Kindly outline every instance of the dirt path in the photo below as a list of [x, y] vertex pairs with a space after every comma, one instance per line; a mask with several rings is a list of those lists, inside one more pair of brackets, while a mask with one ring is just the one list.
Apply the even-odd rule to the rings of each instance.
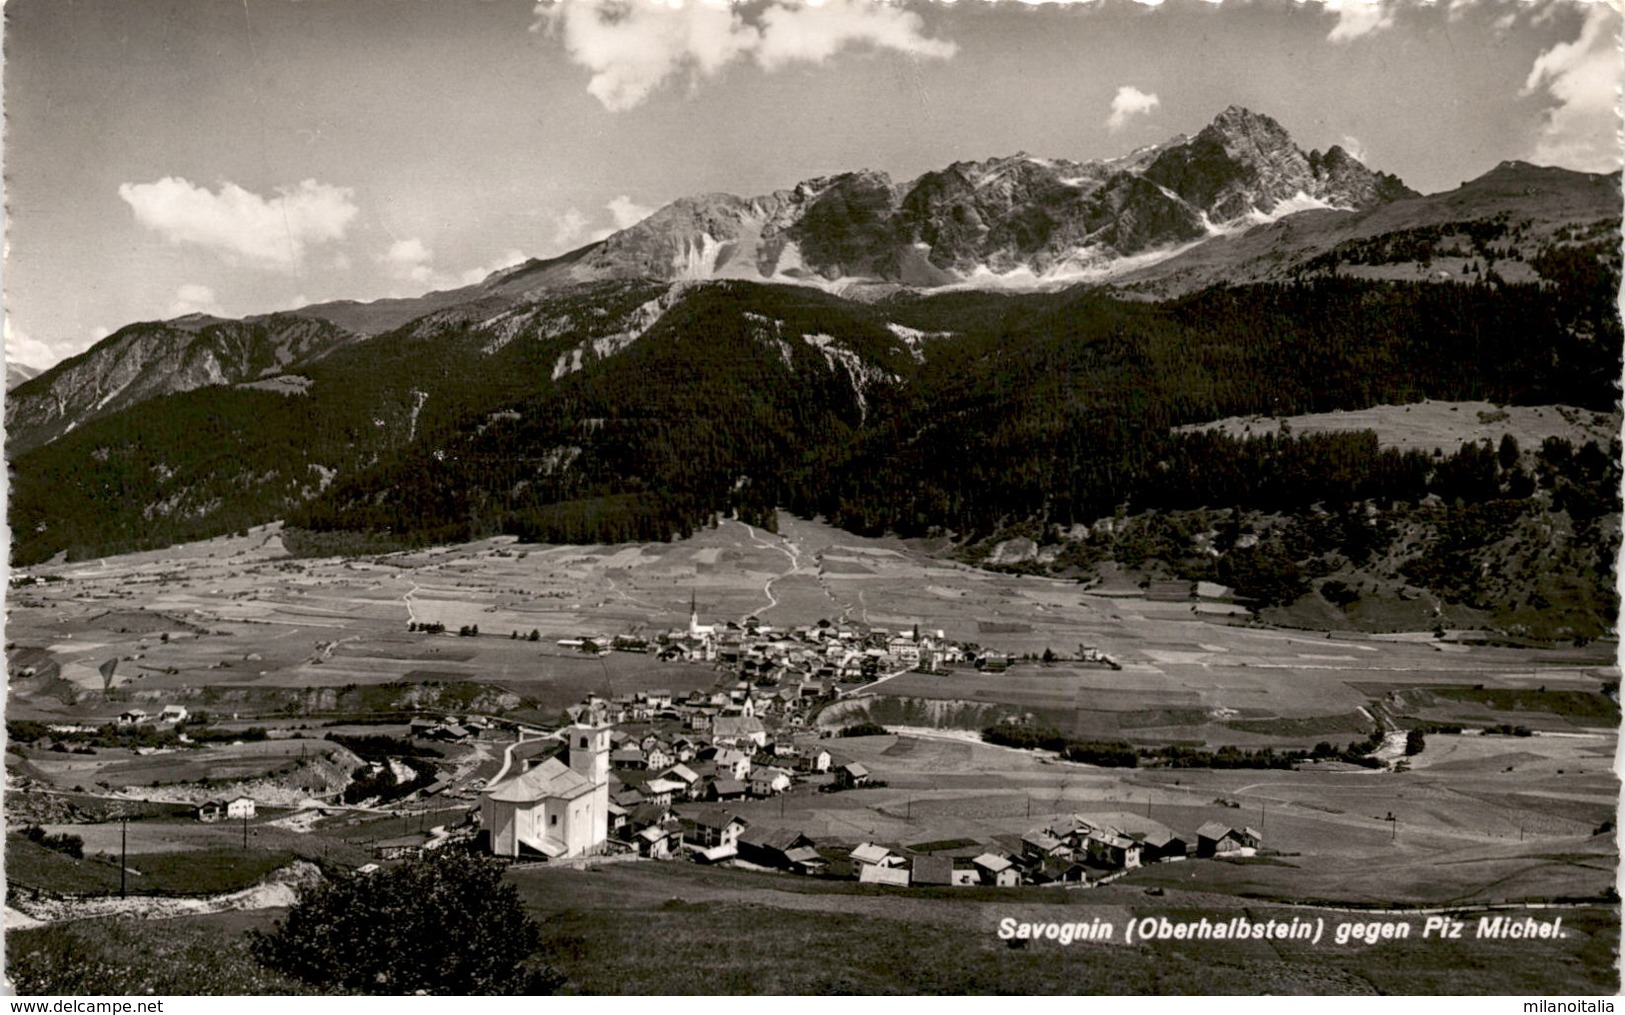
[[[753, 526], [740, 522], [744, 527], [748, 537], [756, 546], [784, 554], [790, 566], [788, 570], [770, 578], [765, 582], [762, 590], [764, 595], [768, 600], [768, 604], [763, 610], [753, 611], [757, 614], [773, 609], [778, 605], [779, 601], [772, 591], [772, 586], [778, 581], [801, 571], [800, 548], [786, 537], [780, 536], [781, 541], [786, 545], [776, 545], [760, 538]], [[748, 613], [741, 621], [749, 617]]]

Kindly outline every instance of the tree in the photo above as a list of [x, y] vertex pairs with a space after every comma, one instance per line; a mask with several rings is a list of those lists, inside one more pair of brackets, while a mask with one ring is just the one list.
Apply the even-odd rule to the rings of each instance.
[[1405, 748], [1405, 755], [1412, 756], [1422, 753], [1425, 748], [1425, 739], [1424, 732], [1420, 729], [1412, 729], [1407, 734]]
[[503, 881], [504, 866], [496, 860], [445, 847], [391, 868], [367, 874], [345, 873], [305, 894], [271, 932], [252, 932], [250, 947], [257, 960], [282, 972], [320, 986], [380, 994], [549, 994], [564, 980], [538, 956], [540, 929], [524, 910], [515, 887]]

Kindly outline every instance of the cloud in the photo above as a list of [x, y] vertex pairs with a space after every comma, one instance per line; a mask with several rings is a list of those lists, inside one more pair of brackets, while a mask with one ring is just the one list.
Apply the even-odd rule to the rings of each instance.
[[119, 196], [133, 209], [137, 222], [175, 243], [199, 246], [253, 266], [292, 272], [298, 270], [308, 247], [341, 239], [359, 210], [352, 200], [352, 190], [307, 179], [293, 187], [278, 188], [276, 196], [267, 198], [225, 181], [216, 193], [180, 177], [166, 177], [151, 183], [123, 183], [118, 189]]
[[773, 4], [759, 17], [760, 43], [753, 54], [759, 66], [771, 72], [794, 62], [822, 62], [850, 44], [862, 44], [924, 58], [949, 60], [957, 51], [957, 46], [949, 41], [926, 38], [922, 33], [923, 23], [919, 15], [899, 7], [867, 0], [828, 0], [815, 4]]
[[172, 318], [197, 313], [219, 316], [225, 316], [213, 289], [204, 285], [188, 283], [179, 286], [166, 311], [166, 316]]
[[1621, 81], [1619, 45], [1620, 14], [1605, 2], [1590, 3], [1577, 40], [1559, 43], [1542, 52], [1534, 62], [1523, 88], [1524, 95], [1543, 94], [1556, 103], [1548, 110], [1530, 157], [1533, 161], [1589, 171], [1610, 172], [1621, 167], [1618, 106]]
[[1132, 116], [1148, 114], [1160, 105], [1160, 98], [1155, 94], [1144, 93], [1132, 86], [1125, 85], [1119, 88], [1111, 103], [1110, 114], [1105, 124], [1112, 132], [1121, 129]]
[[433, 252], [415, 237], [395, 241], [377, 260], [394, 280], [426, 284], [434, 278]]
[[864, 45], [921, 58], [948, 59], [958, 50], [953, 42], [925, 37], [923, 20], [916, 13], [872, 0], [774, 0], [748, 21], [744, 7], [727, 0], [546, 0], [536, 6], [532, 28], [560, 38], [571, 60], [592, 72], [587, 90], [609, 110], [620, 112], [636, 107], [668, 79], [686, 72], [693, 82], [714, 76], [739, 59], [751, 58], [770, 72], [796, 62], [822, 62], [848, 46]]
[[561, 215], [555, 217], [556, 230], [553, 241], [554, 245], [561, 248], [571, 248], [587, 235], [589, 222], [586, 216], [576, 208], [572, 207]]
[[94, 327], [86, 337], [52, 342], [37, 340], [17, 327], [11, 318], [6, 317], [3, 328], [5, 362], [29, 366], [39, 370], [47, 369], [60, 361], [85, 351], [110, 335], [112, 330], [101, 326]]
[[626, 195], [619, 195], [605, 204], [604, 208], [609, 214], [610, 224], [594, 228], [594, 219], [573, 206], [554, 218], [556, 228], [553, 240], [554, 246], [562, 250], [572, 249], [584, 242], [596, 243], [622, 230], [632, 227], [652, 214], [657, 208], [640, 204]]
[[657, 209], [639, 204], [626, 195], [619, 195], [606, 204], [617, 230], [627, 229], [651, 215]]
[[1358, 138], [1352, 135], [1344, 135], [1341, 140], [1340, 145], [1350, 156], [1363, 163], [1367, 155], [1367, 150], [1363, 142]]
[[1338, 21], [1326, 38], [1333, 42], [1347, 42], [1391, 27], [1395, 21], [1392, 6], [1384, 0], [1324, 0], [1324, 10], [1337, 13]]
[[488, 264], [468, 269], [462, 273], [459, 280], [462, 285], [472, 285], [499, 271], [522, 263], [528, 259], [524, 253], [516, 248], [512, 248]]

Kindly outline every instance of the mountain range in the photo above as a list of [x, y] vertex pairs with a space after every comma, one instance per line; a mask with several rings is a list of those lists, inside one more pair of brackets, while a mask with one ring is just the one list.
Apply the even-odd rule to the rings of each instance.
[[722, 510], [770, 523], [775, 506], [822, 514], [855, 529], [984, 537], [1031, 523], [1072, 526], [1153, 495], [1156, 461], [1179, 460], [1170, 428], [1240, 413], [1321, 411], [1427, 398], [1480, 398], [1613, 409], [1617, 376], [1620, 178], [1509, 162], [1446, 193], [1423, 196], [1338, 149], [1305, 152], [1269, 117], [1232, 107], [1199, 132], [1108, 161], [1077, 162], [1018, 155], [955, 164], [901, 184], [869, 170], [819, 178], [764, 196], [706, 195], [675, 201], [634, 226], [557, 258], [527, 261], [470, 286], [409, 299], [328, 303], [236, 320], [199, 315], [131, 325], [8, 392], [6, 416], [17, 563], [162, 544], [285, 517], [292, 538], [379, 547], [508, 531], [549, 540], [661, 539], [688, 531]]

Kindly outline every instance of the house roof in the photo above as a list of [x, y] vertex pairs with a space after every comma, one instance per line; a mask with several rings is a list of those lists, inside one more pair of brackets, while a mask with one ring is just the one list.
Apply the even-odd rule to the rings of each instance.
[[798, 830], [779, 827], [764, 826], [745, 830], [739, 835], [739, 842], [753, 846], [773, 849], [783, 852], [789, 852], [796, 843], [805, 838], [804, 834]]
[[1232, 832], [1232, 827], [1218, 822], [1209, 822], [1202, 825], [1197, 831], [1198, 837], [1214, 840], [1221, 839]]
[[933, 856], [915, 856], [912, 862], [912, 883], [920, 885], [951, 885], [954, 866], [952, 858]]
[[726, 828], [730, 824], [736, 822], [748, 828], [749, 822], [721, 808], [704, 808], [694, 813], [689, 819], [697, 827], [720, 829]]
[[765, 728], [759, 719], [752, 716], [743, 716], [739, 717], [725, 717], [717, 719], [713, 725], [713, 734], [717, 736], [747, 736], [752, 734], [765, 732]]
[[998, 873], [1011, 867], [1013, 863], [1007, 858], [991, 853], [984, 853], [974, 858], [972, 862], [975, 866], [994, 873]]
[[645, 787], [645, 791], [650, 794], [670, 793], [683, 791], [687, 789], [687, 784], [679, 780], [660, 777], [648, 782]]
[[863, 843], [851, 851], [850, 856], [852, 860], [867, 864], [877, 864], [882, 862], [890, 855], [890, 851], [884, 847], [873, 843]]
[[807, 866], [821, 866], [827, 863], [813, 846], [800, 846], [786, 851], [785, 856], [791, 863]]
[[886, 884], [907, 887], [910, 882], [910, 873], [906, 867], [889, 868], [871, 865], [866, 865], [860, 870], [859, 878], [860, 882]]
[[691, 784], [698, 781], [699, 775], [685, 764], [679, 763], [672, 766], [660, 774], [659, 778], [679, 780], [686, 784]]
[[746, 792], [744, 784], [733, 778], [724, 776], [713, 780], [712, 785], [718, 795], [729, 794], [742, 794]]
[[869, 773], [865, 766], [860, 763], [852, 762], [841, 766], [842, 769], [854, 777], [867, 777]]
[[540, 764], [491, 788], [487, 794], [492, 801], [511, 803], [531, 803], [550, 798], [571, 799], [592, 791], [593, 783], [555, 758], [550, 758]]
[[1064, 844], [1054, 837], [1042, 831], [1032, 831], [1022, 837], [1023, 843], [1031, 845], [1043, 851], [1048, 851], [1063, 847]]
[[631, 810], [628, 821], [635, 827], [641, 827], [659, 824], [664, 820], [668, 810], [656, 803], [646, 802], [638, 805]]

